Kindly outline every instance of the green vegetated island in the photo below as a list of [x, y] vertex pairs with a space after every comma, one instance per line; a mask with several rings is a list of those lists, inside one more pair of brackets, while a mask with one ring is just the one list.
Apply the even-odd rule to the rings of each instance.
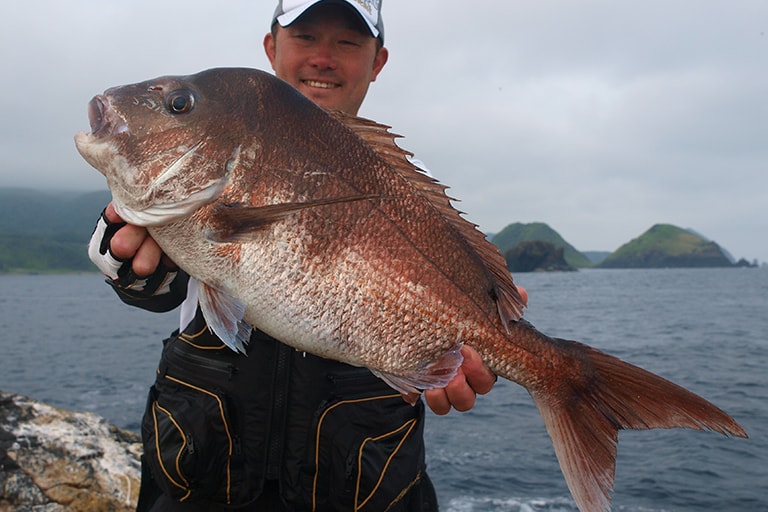
[[560, 236], [555, 230], [543, 223], [516, 223], [508, 225], [490, 240], [500, 248], [507, 261], [507, 265], [512, 272], [545, 271], [564, 271], [582, 268], [658, 268], [757, 267], [757, 261], [749, 262], [743, 258], [736, 261], [719, 245], [690, 230], [667, 224], [656, 224], [637, 237], [624, 244], [613, 252], [592, 251], [580, 252]]
[[[110, 200], [110, 193], [106, 191], [84, 193], [68, 192], [45, 192], [27, 189], [0, 188], [0, 273], [61, 272], [80, 272], [97, 271], [87, 257], [87, 244], [96, 221], [98, 213]], [[564, 271], [582, 268], [666, 268], [757, 266], [757, 262], [749, 263], [744, 258], [736, 262], [717, 244], [689, 230], [666, 224], [656, 224], [638, 237], [631, 240], [613, 252], [591, 251], [580, 252], [545, 223], [512, 223], [489, 239], [502, 251], [511, 272], [548, 271]]]

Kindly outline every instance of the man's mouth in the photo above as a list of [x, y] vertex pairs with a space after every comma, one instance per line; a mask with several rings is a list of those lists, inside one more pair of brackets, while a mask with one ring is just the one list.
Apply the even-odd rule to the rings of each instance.
[[310, 87], [326, 89], [331, 89], [339, 87], [340, 85], [336, 83], [328, 82], [307, 79], [302, 81], [302, 83]]

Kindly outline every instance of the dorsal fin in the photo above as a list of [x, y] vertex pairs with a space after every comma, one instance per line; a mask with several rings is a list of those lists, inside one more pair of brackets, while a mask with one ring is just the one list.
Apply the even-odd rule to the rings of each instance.
[[506, 262], [498, 248], [489, 241], [476, 225], [465, 219], [460, 211], [456, 210], [450, 202], [457, 200], [448, 196], [445, 191], [448, 187], [440, 183], [407, 160], [414, 155], [399, 147], [394, 140], [403, 137], [388, 131], [391, 127], [366, 119], [352, 116], [339, 112], [330, 112], [373, 148], [376, 153], [418, 190], [457, 231], [482, 260], [495, 286], [491, 292], [494, 296], [502, 322], [508, 330], [508, 321], [518, 321], [522, 316], [525, 305], [506, 266]]

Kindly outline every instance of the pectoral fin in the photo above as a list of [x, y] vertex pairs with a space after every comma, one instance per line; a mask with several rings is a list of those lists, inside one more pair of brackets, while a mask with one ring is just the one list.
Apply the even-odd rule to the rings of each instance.
[[233, 350], [244, 353], [253, 328], [243, 320], [246, 307], [244, 303], [206, 284], [191, 279], [198, 287], [198, 299], [206, 322], [210, 329], [228, 346]]
[[372, 195], [358, 195], [335, 198], [320, 199], [304, 202], [293, 202], [253, 207], [235, 204], [223, 204], [216, 207], [212, 213], [210, 226], [206, 234], [207, 238], [214, 242], [243, 242], [252, 240], [253, 236], [262, 229], [275, 222], [283, 220], [291, 215], [307, 209], [338, 204], [374, 199], [380, 196]]

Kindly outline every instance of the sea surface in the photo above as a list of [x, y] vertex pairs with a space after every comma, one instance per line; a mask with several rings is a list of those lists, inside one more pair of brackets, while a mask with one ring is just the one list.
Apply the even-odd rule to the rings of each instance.
[[[525, 317], [545, 333], [588, 343], [668, 378], [712, 400], [736, 418], [749, 432], [750, 440], [727, 438], [714, 433], [675, 429], [620, 433], [613, 511], [641, 512], [662, 511], [768, 511], [768, 271], [761, 269], [660, 269], [656, 270], [589, 270], [572, 273], [517, 274], [514, 280], [528, 289], [531, 301]], [[177, 313], [152, 314], [122, 305], [97, 273], [68, 275], [0, 275], [0, 389], [20, 393], [69, 409], [95, 411], [120, 427], [138, 431], [147, 390], [153, 379], [163, 337], [176, 327]], [[576, 512], [540, 417], [525, 389], [501, 379], [490, 394], [480, 397], [472, 412], [427, 417], [428, 469], [438, 491], [443, 512]]]

